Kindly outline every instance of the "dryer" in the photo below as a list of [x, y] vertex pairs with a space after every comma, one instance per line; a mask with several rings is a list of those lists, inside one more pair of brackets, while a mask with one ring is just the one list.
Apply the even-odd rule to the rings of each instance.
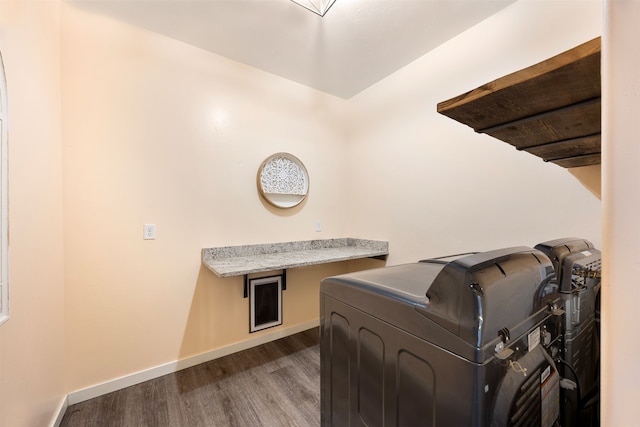
[[560, 373], [551, 355], [557, 351], [562, 318], [561, 297], [549, 290], [550, 282], [555, 276], [554, 266], [548, 256], [538, 250], [525, 247], [517, 247], [485, 252], [459, 255], [329, 277], [322, 281], [320, 292], [321, 328], [321, 417], [323, 426], [496, 426], [519, 425], [553, 426], [560, 418]]

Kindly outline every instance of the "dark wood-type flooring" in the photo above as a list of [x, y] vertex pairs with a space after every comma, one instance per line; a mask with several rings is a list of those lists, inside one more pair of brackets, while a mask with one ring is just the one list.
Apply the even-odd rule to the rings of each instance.
[[309, 330], [205, 363], [83, 402], [68, 407], [60, 427], [90, 426], [129, 427], [144, 427], [251, 426], [297, 426], [320, 426], [320, 372], [319, 331], [317, 327]]

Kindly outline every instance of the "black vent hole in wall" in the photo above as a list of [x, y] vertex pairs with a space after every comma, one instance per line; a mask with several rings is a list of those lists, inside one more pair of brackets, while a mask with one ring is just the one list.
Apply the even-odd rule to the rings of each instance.
[[254, 332], [282, 324], [282, 275], [268, 277], [258, 278], [250, 280], [250, 332]]

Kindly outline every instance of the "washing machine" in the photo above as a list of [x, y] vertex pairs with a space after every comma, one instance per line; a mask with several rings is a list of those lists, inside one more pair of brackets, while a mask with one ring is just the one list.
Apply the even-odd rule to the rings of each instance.
[[458, 255], [351, 273], [327, 278], [322, 281], [320, 292], [321, 329], [321, 418], [323, 426], [509, 426], [516, 425], [555, 426], [560, 418], [560, 375], [553, 357], [559, 343], [563, 317], [562, 301], [549, 285], [556, 273], [549, 256], [538, 250], [525, 247], [517, 247], [485, 252]]
[[600, 318], [599, 314], [600, 298], [601, 252], [588, 240], [577, 238], [561, 238], [538, 244], [534, 247], [546, 254], [552, 261], [556, 273], [555, 284], [564, 312], [562, 326], [561, 343], [557, 358], [560, 374], [565, 380], [561, 392], [561, 425], [566, 426], [586, 427], [599, 425], [599, 406], [600, 384], [599, 380], [600, 356]]

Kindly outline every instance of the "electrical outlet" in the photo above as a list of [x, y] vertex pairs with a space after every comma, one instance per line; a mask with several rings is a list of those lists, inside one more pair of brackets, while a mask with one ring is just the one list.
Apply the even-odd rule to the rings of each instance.
[[318, 220], [315, 224], [315, 231], [317, 232], [321, 232], [322, 230], [322, 222]]
[[143, 236], [144, 240], [152, 240], [156, 239], [156, 224], [144, 224], [143, 231]]

